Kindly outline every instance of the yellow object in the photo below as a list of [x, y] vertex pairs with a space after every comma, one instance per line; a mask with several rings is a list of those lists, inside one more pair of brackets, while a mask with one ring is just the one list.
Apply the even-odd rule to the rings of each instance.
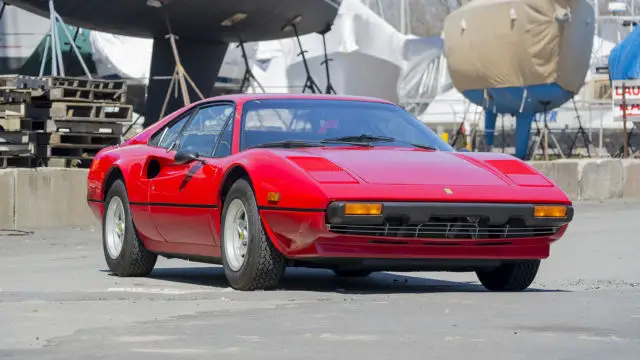
[[536, 206], [534, 212], [534, 217], [548, 217], [561, 218], [566, 217], [567, 208], [564, 206]]
[[345, 215], [380, 215], [382, 211], [382, 204], [368, 203], [351, 203], [345, 205]]
[[280, 199], [280, 194], [276, 192], [269, 192], [267, 198], [269, 202], [278, 202]]
[[449, 134], [447, 132], [443, 132], [445, 133], [440, 134], [440, 136], [444, 141], [448, 143], [449, 141]]

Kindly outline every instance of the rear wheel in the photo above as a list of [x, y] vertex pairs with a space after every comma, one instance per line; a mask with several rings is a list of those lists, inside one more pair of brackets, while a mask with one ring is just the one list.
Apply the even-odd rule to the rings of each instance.
[[253, 190], [248, 182], [244, 179], [239, 179], [232, 186], [225, 200], [222, 213], [221, 230], [222, 244], [221, 249], [224, 269], [226, 278], [234, 289], [247, 291], [254, 290], [268, 290], [277, 287], [283, 276], [285, 269], [285, 258], [275, 247], [265, 233], [258, 211]]
[[540, 264], [540, 260], [530, 260], [504, 264], [490, 271], [477, 271], [476, 273], [479, 280], [484, 287], [491, 291], [520, 291], [524, 290], [530, 286], [536, 277]]
[[153, 269], [157, 259], [157, 255], [147, 250], [139, 238], [135, 229], [130, 211], [125, 185], [121, 180], [116, 180], [109, 190], [106, 198], [102, 224], [103, 232], [103, 251], [108, 267], [115, 275], [123, 277], [138, 277], [147, 276]]

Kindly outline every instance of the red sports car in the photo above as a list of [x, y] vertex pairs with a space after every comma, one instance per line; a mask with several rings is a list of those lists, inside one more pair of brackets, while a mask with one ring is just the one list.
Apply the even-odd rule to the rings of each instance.
[[111, 271], [120, 276], [147, 276], [153, 269], [158, 256], [221, 264], [231, 287], [241, 290], [272, 289], [278, 285], [287, 266], [326, 268], [340, 276], [361, 277], [376, 271], [474, 271], [485, 288], [495, 291], [525, 290], [535, 278], [541, 260], [549, 256], [551, 244], [562, 236], [573, 216], [573, 205], [564, 192], [537, 170], [517, 158], [497, 153], [457, 152], [429, 128], [395, 104], [377, 99], [328, 95], [243, 95], [215, 97], [181, 108], [119, 146], [105, 148], [95, 157], [88, 175], [88, 203], [102, 223], [104, 256]]

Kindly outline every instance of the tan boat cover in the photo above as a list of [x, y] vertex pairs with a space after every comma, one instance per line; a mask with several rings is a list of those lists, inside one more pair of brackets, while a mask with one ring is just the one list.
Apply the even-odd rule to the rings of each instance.
[[589, 67], [594, 36], [595, 14], [591, 5], [585, 0], [474, 0], [453, 12], [445, 19], [444, 30], [445, 53], [451, 78], [455, 87], [460, 90], [512, 87], [556, 83], [566, 90], [577, 93], [583, 84]]

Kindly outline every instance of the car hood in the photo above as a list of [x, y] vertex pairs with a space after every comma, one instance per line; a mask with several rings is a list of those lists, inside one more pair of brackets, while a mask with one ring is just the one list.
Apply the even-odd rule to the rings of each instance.
[[384, 185], [471, 185], [502, 186], [509, 185], [509, 180], [497, 171], [481, 162], [466, 158], [459, 153], [408, 149], [383, 149], [379, 148], [363, 149], [346, 149], [318, 148], [307, 151], [328, 160], [356, 176], [366, 183]]

